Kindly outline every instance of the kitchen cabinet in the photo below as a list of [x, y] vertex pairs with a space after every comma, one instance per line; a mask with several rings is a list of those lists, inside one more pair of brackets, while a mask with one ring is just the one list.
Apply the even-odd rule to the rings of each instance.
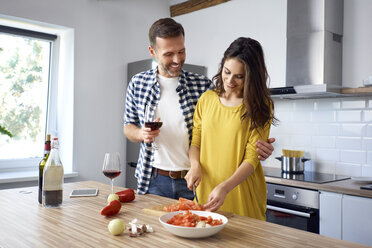
[[321, 191], [319, 197], [319, 216], [320, 214], [319, 221], [320, 225], [319, 230], [321, 235], [323, 235], [339, 239], [342, 239], [341, 232], [342, 222], [341, 224], [342, 216], [342, 194], [327, 192]]
[[351, 241], [368, 245], [372, 245], [372, 198], [359, 197], [347, 195], [343, 195], [342, 202], [342, 239], [344, 240]]
[[372, 221], [371, 223], [372, 215], [372, 198], [353, 196], [322, 191], [320, 193], [320, 234], [323, 235], [349, 241], [356, 242], [361, 244], [372, 245]]

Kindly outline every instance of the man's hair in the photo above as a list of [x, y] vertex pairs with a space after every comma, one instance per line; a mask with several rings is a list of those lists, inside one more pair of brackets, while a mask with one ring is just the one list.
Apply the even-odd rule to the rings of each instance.
[[184, 30], [181, 24], [176, 22], [171, 18], [162, 18], [153, 23], [154, 24], [150, 27], [149, 34], [149, 38], [150, 44], [154, 49], [156, 44], [156, 39], [157, 37], [162, 38], [179, 37], [177, 36], [183, 35], [184, 37]]

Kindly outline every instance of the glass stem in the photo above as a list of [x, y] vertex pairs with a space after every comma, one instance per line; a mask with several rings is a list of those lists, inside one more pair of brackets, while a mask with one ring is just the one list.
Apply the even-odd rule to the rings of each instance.
[[113, 179], [111, 179], [111, 194], [113, 194]]

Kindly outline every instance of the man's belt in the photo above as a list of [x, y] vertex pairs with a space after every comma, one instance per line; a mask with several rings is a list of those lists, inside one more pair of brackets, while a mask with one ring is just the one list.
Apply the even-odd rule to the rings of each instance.
[[188, 171], [187, 170], [177, 171], [172, 171], [162, 170], [157, 168], [153, 168], [152, 171], [154, 174], [156, 169], [157, 170], [157, 174], [164, 176], [167, 176], [173, 179], [177, 179], [184, 178]]

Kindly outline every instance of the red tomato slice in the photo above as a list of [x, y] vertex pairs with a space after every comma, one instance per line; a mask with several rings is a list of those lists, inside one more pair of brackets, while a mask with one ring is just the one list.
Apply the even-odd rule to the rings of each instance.
[[204, 221], [211, 226], [220, 225], [223, 223], [222, 220], [218, 220], [212, 219], [211, 215], [207, 217], [199, 216], [196, 214], [191, 213], [190, 211], [185, 211], [187, 212], [177, 214], [167, 221], [168, 224], [189, 227], [194, 227], [198, 224], [197, 223], [203, 220]]
[[163, 210], [167, 212], [172, 212], [182, 210], [196, 210], [203, 211], [204, 209], [202, 205], [200, 204], [195, 204], [195, 202], [181, 197], [180, 199], [179, 197], [179, 202], [175, 204], [169, 205], [163, 207]]

